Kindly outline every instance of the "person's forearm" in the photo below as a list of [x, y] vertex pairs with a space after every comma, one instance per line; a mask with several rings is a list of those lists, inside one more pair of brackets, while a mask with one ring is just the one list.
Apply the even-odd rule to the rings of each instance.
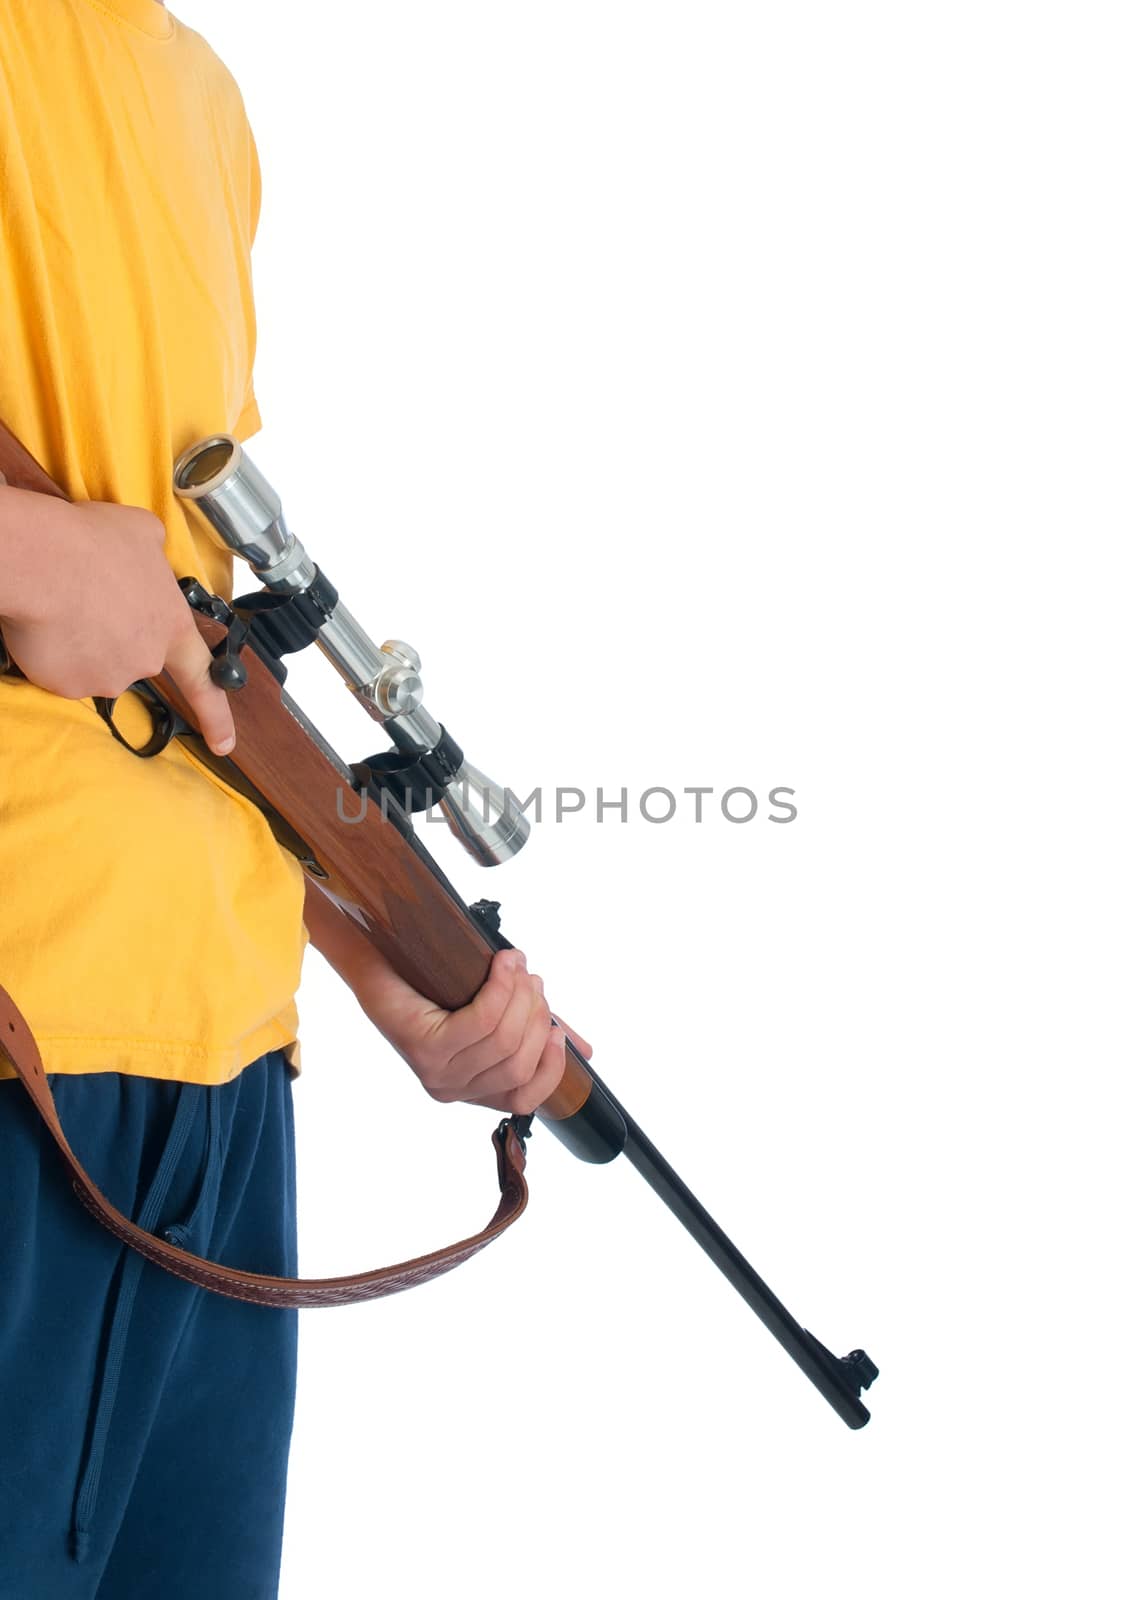
[[33, 621], [39, 613], [45, 590], [52, 580], [52, 570], [57, 580], [58, 529], [73, 510], [66, 502], [47, 496], [11, 487], [0, 484], [0, 617], [23, 621]]
[[370, 975], [375, 965], [386, 966], [385, 959], [365, 936], [355, 921], [310, 880], [305, 881], [304, 921], [310, 940], [349, 987], [358, 994], [364, 987], [364, 978]]

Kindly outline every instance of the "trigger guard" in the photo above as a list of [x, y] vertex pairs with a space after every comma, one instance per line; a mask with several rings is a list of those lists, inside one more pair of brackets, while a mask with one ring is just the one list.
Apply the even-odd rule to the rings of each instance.
[[93, 701], [97, 713], [107, 725], [114, 738], [132, 754], [143, 759], [149, 759], [161, 753], [178, 733], [194, 731], [145, 680], [139, 680], [130, 686], [130, 690], [137, 693], [146, 701], [153, 718], [153, 732], [142, 746], [135, 746], [121, 733], [114, 720], [113, 713], [118, 697], [94, 696]]

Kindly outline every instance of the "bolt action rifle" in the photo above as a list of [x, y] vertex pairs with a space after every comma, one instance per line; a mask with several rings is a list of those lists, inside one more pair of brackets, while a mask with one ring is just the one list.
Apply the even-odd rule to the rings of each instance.
[[[259, 805], [280, 843], [298, 858], [309, 880], [414, 988], [447, 1010], [465, 1006], [484, 983], [495, 951], [511, 947], [501, 932], [495, 901], [466, 905], [418, 838], [411, 815], [437, 806], [470, 855], [483, 865], [499, 865], [523, 846], [530, 825], [511, 797], [467, 761], [456, 741], [424, 706], [418, 655], [399, 640], [376, 647], [285, 522], [279, 497], [232, 436], [216, 434], [187, 450], [174, 464], [174, 490], [198, 510], [213, 538], [249, 564], [263, 587], [229, 603], [189, 577], [180, 584], [213, 659], [212, 678], [229, 692], [237, 739], [234, 757], [214, 757], [195, 728], [187, 701], [168, 673], [132, 685], [153, 710], [153, 735], [132, 753], [149, 759], [177, 737], [221, 779]], [[623, 1155], [650, 1185], [843, 1420], [854, 1429], [870, 1420], [860, 1396], [879, 1373], [863, 1349], [839, 1359], [798, 1323], [691, 1192], [573, 1043], [567, 1040], [565, 1077], [535, 1115], [578, 1159], [601, 1164]], [[108, 1201], [84, 1171], [63, 1134], [34, 1040], [11, 998], [0, 988], [0, 1050], [12, 1063], [67, 1163], [77, 1195], [103, 1225], [161, 1267], [214, 1292], [262, 1304], [312, 1306], [372, 1298], [423, 1282], [471, 1257], [511, 1224], [527, 1205], [524, 1162], [533, 1116], [507, 1116], [493, 1135], [502, 1195], [495, 1215], [479, 1234], [414, 1261], [341, 1278], [317, 1280], [273, 1278], [206, 1261], [137, 1227]], [[285, 690], [284, 656], [316, 643], [368, 714], [383, 727], [394, 748], [356, 763], [345, 763]], [[0, 424], [0, 469], [11, 486], [66, 497], [21, 445]], [[114, 701], [98, 698], [95, 705], [119, 741], [128, 743], [113, 722]]]

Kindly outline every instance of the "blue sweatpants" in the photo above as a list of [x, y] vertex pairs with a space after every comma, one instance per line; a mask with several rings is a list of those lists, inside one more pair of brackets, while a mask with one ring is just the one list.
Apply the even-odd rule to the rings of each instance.
[[[18, 1082], [0, 1081], [0, 1597], [4, 1600], [267, 1600], [276, 1597], [296, 1371], [297, 1312], [235, 1302], [185, 1284], [118, 1243], [82, 1208], [46, 1131]], [[293, 1111], [288, 1068], [276, 1050], [258, 1059], [227, 1085], [207, 1087], [101, 1073], [50, 1078], [65, 1131], [94, 1181], [133, 1221], [200, 1254], [252, 1271], [291, 1275], [296, 1271]]]

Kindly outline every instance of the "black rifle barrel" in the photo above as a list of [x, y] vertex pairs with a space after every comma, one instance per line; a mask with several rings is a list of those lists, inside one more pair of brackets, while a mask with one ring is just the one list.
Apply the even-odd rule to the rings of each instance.
[[628, 1137], [623, 1154], [668, 1207], [842, 1419], [853, 1429], [863, 1427], [871, 1415], [860, 1399], [860, 1390], [873, 1382], [879, 1371], [863, 1350], [855, 1350], [843, 1359], [836, 1357], [798, 1323], [635, 1122], [626, 1114]]
[[[841, 1418], [854, 1430], [863, 1427], [871, 1418], [859, 1395], [878, 1377], [878, 1368], [862, 1348], [840, 1359], [798, 1323], [622, 1105], [581, 1052], [568, 1039], [567, 1049], [589, 1074], [593, 1086], [588, 1100], [576, 1113], [564, 1119], [538, 1118], [579, 1159], [601, 1165], [623, 1154], [677, 1218]], [[500, 931], [498, 902], [480, 900], [467, 909], [496, 949], [513, 947]], [[521, 1118], [524, 1128], [530, 1127], [533, 1118]]]
[[595, 1084], [589, 1101], [575, 1116], [562, 1121], [539, 1118], [579, 1158], [604, 1163], [621, 1153], [644, 1178], [837, 1413], [853, 1430], [864, 1426], [871, 1416], [859, 1396], [878, 1376], [878, 1369], [863, 1349], [839, 1359], [798, 1323], [583, 1057], [575, 1051]]

